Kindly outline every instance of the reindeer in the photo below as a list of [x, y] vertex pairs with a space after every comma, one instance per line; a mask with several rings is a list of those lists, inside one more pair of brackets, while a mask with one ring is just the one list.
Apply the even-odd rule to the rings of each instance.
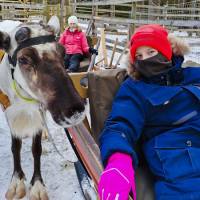
[[48, 195], [42, 177], [40, 167], [40, 159], [42, 150], [41, 141], [41, 135], [45, 128], [44, 118], [42, 116], [41, 110], [48, 110], [56, 123], [64, 127], [68, 127], [78, 124], [84, 119], [85, 113], [85, 102], [79, 95], [75, 89], [69, 75], [64, 71], [63, 54], [63, 49], [55, 40], [55, 30], [59, 26], [52, 24], [52, 20], [49, 26], [38, 23], [16, 23], [12, 26], [8, 25], [8, 29], [7, 33], [5, 29], [0, 31], [0, 48], [6, 52], [0, 65], [0, 88], [9, 98], [11, 105], [4, 111], [11, 131], [12, 145], [11, 149], [13, 154], [14, 168], [10, 184], [5, 196], [7, 200], [18, 199], [23, 198], [26, 194], [25, 179], [25, 175], [22, 169], [20, 161], [20, 152], [22, 144], [22, 138], [29, 136], [32, 137], [32, 152], [34, 160], [34, 169], [32, 178], [30, 182], [31, 185], [29, 199], [34, 200], [48, 200]]

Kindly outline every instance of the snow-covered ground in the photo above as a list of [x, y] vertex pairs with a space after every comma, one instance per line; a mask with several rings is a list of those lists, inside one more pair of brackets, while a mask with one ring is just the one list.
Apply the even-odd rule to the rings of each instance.
[[[55, 150], [51, 142], [47, 140], [42, 140], [43, 151], [41, 161], [41, 166], [43, 178], [48, 191], [49, 197], [50, 200], [83, 200], [82, 194], [79, 185], [74, 167], [73, 162], [77, 160], [62, 128], [55, 125], [49, 118], [48, 122], [48, 126], [54, 141], [57, 147], [64, 157], [63, 159]], [[0, 107], [0, 200], [4, 200], [6, 198], [4, 196], [9, 185], [12, 174], [13, 167], [11, 150], [10, 149], [11, 145], [11, 141], [9, 129], [4, 115]], [[32, 176], [33, 168], [33, 160], [31, 150], [31, 138], [23, 139], [22, 153], [21, 154], [22, 162], [22, 167], [26, 175], [27, 180], [26, 183], [28, 190], [29, 183]], [[26, 197], [22, 200], [27, 200], [28, 198]]]

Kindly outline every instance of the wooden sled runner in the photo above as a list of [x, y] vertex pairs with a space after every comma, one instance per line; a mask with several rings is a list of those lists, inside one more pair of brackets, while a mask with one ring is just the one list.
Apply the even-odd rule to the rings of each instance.
[[[126, 71], [122, 69], [109, 69], [107, 70], [97, 71], [88, 73], [88, 88], [82, 87], [80, 84], [81, 77], [85, 77], [86, 73], [73, 73], [71, 76], [75, 86], [83, 98], [89, 98], [90, 105], [91, 128], [86, 124], [88, 123], [83, 123], [77, 126], [70, 128], [66, 130], [67, 134], [70, 136], [76, 152], [83, 165], [90, 177], [94, 183], [95, 189], [97, 192], [97, 187], [100, 175], [103, 169], [100, 157], [100, 154], [97, 142], [99, 131], [102, 127], [105, 119], [99, 119], [97, 113], [103, 113], [105, 110], [99, 110], [99, 105], [101, 104], [100, 108], [105, 107], [109, 105], [102, 105], [102, 102], [106, 102], [105, 99], [99, 102], [94, 103], [94, 97], [97, 96], [99, 101], [103, 98], [101, 94], [102, 90], [101, 91], [99, 87], [107, 88], [107, 90], [102, 93], [108, 92], [112, 92], [112, 97], [116, 92], [116, 90], [122, 81], [126, 73]], [[143, 156], [139, 156], [141, 161], [139, 166], [136, 171], [136, 180], [137, 196], [137, 200], [154, 200], [153, 183], [153, 179], [144, 159]], [[96, 197], [86, 197], [86, 199], [98, 199], [96, 191]], [[109, 109], [105, 111], [105, 112], [109, 112]], [[128, 200], [132, 199], [130, 196]], [[100, 123], [100, 127], [98, 126]]]

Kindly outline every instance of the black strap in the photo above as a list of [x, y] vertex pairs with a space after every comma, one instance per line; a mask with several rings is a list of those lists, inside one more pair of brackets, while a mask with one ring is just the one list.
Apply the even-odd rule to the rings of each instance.
[[15, 68], [17, 61], [17, 55], [18, 51], [19, 51], [24, 48], [35, 45], [44, 44], [50, 42], [56, 42], [55, 36], [53, 35], [44, 35], [46, 36], [41, 36], [27, 39], [27, 40], [22, 41], [19, 45], [15, 50], [12, 57], [10, 56], [8, 57], [9, 61], [9, 63], [13, 65]]
[[12, 65], [11, 70], [11, 74], [13, 81], [14, 79], [14, 64], [11, 56], [9, 54], [8, 56], [8, 60], [11, 65]]

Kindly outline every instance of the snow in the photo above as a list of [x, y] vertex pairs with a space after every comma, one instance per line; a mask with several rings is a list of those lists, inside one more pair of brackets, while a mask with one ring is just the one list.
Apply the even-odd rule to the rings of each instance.
[[[48, 116], [48, 126], [54, 142], [58, 149], [64, 157], [63, 159], [55, 150], [51, 142], [47, 140], [42, 140], [43, 151], [41, 159], [41, 163], [42, 175], [49, 195], [49, 199], [54, 200], [82, 200], [84, 199], [78, 182], [73, 162], [77, 160], [69, 143], [63, 129], [57, 126], [53, 123]], [[0, 199], [3, 200], [11, 179], [13, 167], [12, 161], [11, 146], [11, 141], [9, 129], [5, 118], [4, 114], [0, 108], [0, 111], [0, 170]], [[22, 162], [22, 167], [26, 175], [26, 180], [27, 190], [28, 192], [29, 183], [31, 179], [33, 170], [33, 160], [31, 150], [31, 140], [32, 139], [28, 138], [23, 140], [22, 150], [21, 154]], [[28, 198], [26, 197], [22, 200], [27, 200]]]

